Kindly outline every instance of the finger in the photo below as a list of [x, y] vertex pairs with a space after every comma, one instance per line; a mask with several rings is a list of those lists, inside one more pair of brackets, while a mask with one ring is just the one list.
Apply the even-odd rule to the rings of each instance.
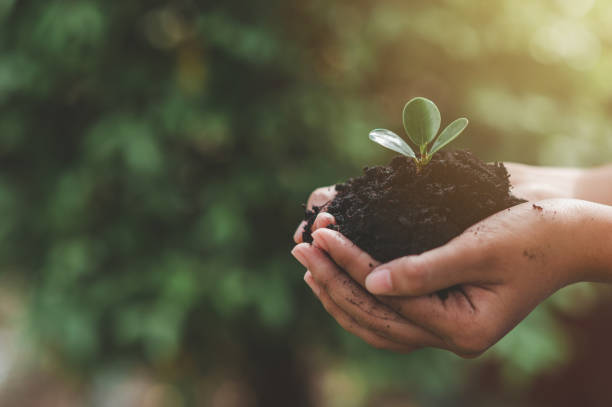
[[[335, 218], [330, 214], [326, 212], [320, 212], [317, 216], [311, 228], [311, 231], [314, 231], [320, 228], [326, 228], [330, 225], [335, 224]], [[303, 235], [304, 229], [307, 224], [307, 221], [302, 221], [296, 230], [293, 237], [294, 242], [298, 244], [303, 242]]]
[[323, 229], [327, 228], [327, 226], [335, 224], [335, 218], [330, 214], [326, 212], [320, 212], [315, 219], [315, 220], [311, 229], [312, 233], [313, 232], [319, 229]]
[[412, 322], [439, 337], [448, 338], [462, 328], [462, 324], [476, 319], [483, 310], [478, 309], [483, 302], [480, 298], [473, 298], [474, 294], [471, 290], [473, 286], [449, 289], [447, 296], [443, 298], [435, 294], [414, 297], [404, 296], [400, 297], [392, 296], [381, 296], [377, 298], [392, 309]]
[[317, 284], [327, 293], [337, 306], [345, 312], [361, 326], [380, 335], [397, 342], [414, 344], [422, 346], [439, 346], [442, 342], [430, 333], [403, 318], [387, 306], [381, 303], [368, 293], [345, 273], [340, 270], [318, 247], [302, 244], [294, 247], [294, 256], [301, 257]]
[[[420, 303], [416, 301], [407, 304], [407, 311], [416, 319], [422, 318], [421, 320], [443, 338], [449, 349], [460, 356], [472, 358], [481, 354], [485, 351], [517, 324], [525, 315], [519, 317], [508, 315], [508, 303], [517, 303], [516, 299], [510, 300], [503, 297], [502, 293], [503, 289], [499, 287], [481, 287], [468, 285], [450, 291], [447, 298], [444, 302], [442, 312], [433, 312], [429, 302], [425, 301], [425, 297], [418, 297], [423, 299]], [[441, 300], [436, 296], [431, 296], [432, 300]], [[515, 321], [508, 325], [508, 320]]]
[[291, 252], [291, 253], [296, 259], [300, 263], [307, 269], [309, 268], [308, 263], [307, 257], [304, 253], [304, 251], [308, 249], [311, 245], [307, 243], [300, 243], [294, 247]]
[[311, 274], [308, 270], [303, 278], [324, 306], [325, 310], [337, 321], [339, 325], [347, 331], [357, 336], [375, 348], [382, 349], [391, 350], [396, 352], [407, 353], [417, 349], [417, 346], [402, 344], [392, 341], [373, 332], [361, 326], [353, 319], [336, 305], [328, 294], [317, 285]]
[[336, 194], [335, 185], [330, 186], [318, 188], [312, 192], [307, 201], [307, 209], [312, 209], [314, 205], [320, 207], [333, 200]]
[[407, 256], [379, 266], [368, 275], [365, 282], [366, 287], [371, 293], [379, 295], [403, 295], [416, 296], [428, 294], [457, 285], [474, 282], [480, 278], [479, 271], [488, 262], [489, 252], [472, 244], [465, 244], [467, 239], [459, 238], [439, 248], [414, 256]]
[[340, 268], [347, 272], [353, 279], [361, 285], [365, 287], [365, 279], [372, 269], [381, 263], [376, 261], [367, 253], [362, 250], [339, 232], [328, 229], [319, 229], [312, 233], [314, 245], [324, 250]]
[[[325, 290], [332, 299], [337, 297], [333, 293], [342, 293], [343, 289], [351, 292], [347, 295], [353, 295], [350, 303], [361, 310], [360, 315], [346, 309], [346, 305], [336, 304], [356, 322], [379, 335], [396, 342], [410, 340], [410, 343], [436, 347], [450, 350], [462, 356], [470, 356], [472, 349], [464, 343], [474, 341], [469, 336], [467, 342], [464, 338], [481, 324], [482, 316], [488, 310], [476, 309], [474, 304], [489, 304], [491, 300], [483, 298], [483, 294], [494, 295], [492, 291], [474, 287], [465, 287], [465, 291], [452, 290], [443, 302], [437, 295], [414, 297], [377, 297], [377, 300], [385, 305], [393, 312], [402, 317], [404, 324], [408, 323], [419, 329], [415, 335], [403, 326], [393, 322], [386, 324], [389, 320], [389, 311], [381, 307], [377, 308], [367, 301], [377, 301], [370, 297], [354, 282], [342, 273], [333, 283], [329, 284]], [[371, 322], [372, 317], [377, 317], [380, 323]], [[365, 299], [359, 292], [365, 293]], [[316, 248], [307, 245], [311, 250]], [[341, 277], [346, 278], [344, 282]]]
[[[499, 306], [500, 303], [508, 303], [512, 301], [499, 301], [499, 294], [495, 288], [491, 289], [474, 286], [465, 286], [450, 290], [447, 297], [442, 301], [437, 295], [414, 297], [383, 297], [379, 299], [397, 312], [442, 340], [444, 345], [439, 347], [452, 351], [460, 356], [470, 358], [478, 356], [495, 343], [512, 325], [505, 331], [498, 326], [505, 326], [504, 320], [508, 309]], [[515, 320], [520, 321], [521, 317]]]
[[317, 298], [321, 297], [320, 296], [321, 289], [320, 288], [317, 284], [312, 277], [312, 275], [308, 269], [304, 275], [304, 280], [311, 289]]
[[[335, 185], [330, 186], [318, 188], [311, 193], [307, 201], [307, 209], [312, 210], [314, 206], [320, 207], [324, 206], [328, 203], [333, 200], [336, 195]], [[293, 238], [294, 242], [298, 244], [303, 242], [302, 235], [303, 237], [304, 228], [308, 222], [302, 221], [294, 233]]]
[[306, 221], [302, 221], [299, 225], [295, 232], [293, 236], [293, 239], [296, 244], [302, 243], [303, 242], [302, 237], [304, 231], [304, 227], [305, 227], [307, 223]]

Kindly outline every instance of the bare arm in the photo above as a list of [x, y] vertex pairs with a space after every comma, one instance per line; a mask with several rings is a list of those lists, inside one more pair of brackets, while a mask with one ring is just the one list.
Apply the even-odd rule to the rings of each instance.
[[511, 176], [510, 181], [514, 188], [513, 193], [528, 200], [538, 200], [556, 198], [571, 198], [594, 202], [612, 206], [612, 165], [608, 165], [586, 169], [578, 168], [546, 167], [538, 167], [515, 163], [505, 163]]

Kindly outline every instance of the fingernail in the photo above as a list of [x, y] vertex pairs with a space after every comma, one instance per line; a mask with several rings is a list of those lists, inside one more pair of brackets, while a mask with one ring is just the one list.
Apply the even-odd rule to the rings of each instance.
[[291, 252], [292, 255], [306, 268], [308, 268], [308, 264], [306, 258], [299, 245], [298, 244]]
[[320, 292], [320, 288], [316, 285], [310, 272], [311, 271], [307, 271], [304, 276], [304, 280], [311, 289], [316, 296], [318, 297]]
[[335, 220], [334, 216], [327, 212], [323, 212], [319, 214], [320, 217], [326, 220], [331, 224], [331, 223], [335, 222]]
[[390, 270], [386, 269], [379, 269], [381, 270], [376, 270], [367, 276], [365, 281], [366, 287], [368, 291], [374, 294], [382, 294], [387, 293], [392, 291], [392, 283]]

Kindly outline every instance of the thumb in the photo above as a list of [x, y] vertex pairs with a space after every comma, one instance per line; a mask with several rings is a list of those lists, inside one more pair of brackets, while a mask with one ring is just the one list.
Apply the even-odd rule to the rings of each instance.
[[417, 296], [429, 294], [452, 286], [471, 282], [478, 277], [478, 266], [484, 259], [486, 251], [478, 249], [472, 245], [467, 245], [460, 239], [456, 239], [441, 247], [431, 250], [420, 255], [402, 257], [377, 267], [367, 276], [365, 283], [367, 290], [376, 295], [400, 295]]

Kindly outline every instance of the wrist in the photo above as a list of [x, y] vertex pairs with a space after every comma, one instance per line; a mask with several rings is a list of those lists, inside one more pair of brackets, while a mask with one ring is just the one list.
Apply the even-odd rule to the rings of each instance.
[[612, 223], [612, 207], [591, 202], [575, 199], [549, 199], [536, 202], [533, 206], [538, 212], [532, 212], [538, 219], [532, 226], [533, 233], [525, 240], [546, 253], [545, 259], [540, 268], [541, 272], [548, 274], [553, 291], [567, 285], [582, 281], [599, 282], [612, 282]]
[[589, 170], [577, 168], [545, 167], [540, 167], [514, 163], [505, 163], [506, 166], [511, 176], [510, 180], [515, 189], [512, 191], [515, 195], [531, 201], [550, 199], [578, 199], [591, 200], [586, 196], [581, 195], [589, 193], [590, 188], [583, 188], [581, 185], [584, 180], [589, 178], [587, 173]]
[[612, 207], [607, 205], [584, 201], [574, 200], [572, 227], [565, 232], [570, 243], [566, 249], [571, 258], [568, 262], [570, 269], [570, 283], [582, 281], [612, 283]]
[[611, 164], [606, 166], [597, 167], [579, 170], [576, 177], [573, 181], [574, 185], [573, 190], [573, 198], [609, 205], [612, 205], [612, 189], [609, 184], [612, 180], [612, 168]]

